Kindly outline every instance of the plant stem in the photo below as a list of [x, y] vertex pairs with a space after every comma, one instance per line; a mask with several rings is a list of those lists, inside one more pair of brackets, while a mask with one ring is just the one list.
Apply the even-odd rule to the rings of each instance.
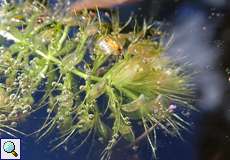
[[63, 32], [63, 34], [60, 40], [59, 41], [58, 45], [57, 50], [58, 51], [62, 48], [63, 44], [66, 39], [67, 35], [68, 37], [69, 28], [71, 27], [67, 26], [66, 26]]
[[141, 143], [139, 142], [148, 136], [146, 135], [148, 135], [156, 128], [157, 124], [154, 125], [147, 130], [138, 137], [137, 136], [136, 140], [129, 145], [128, 144], [128, 148], [130, 148], [138, 144], [139, 143]]
[[[90, 76], [83, 72], [82, 72], [79, 70], [75, 68], [74, 69], [70, 69], [69, 71], [76, 75], [77, 75], [82, 78], [85, 79], [90, 78], [92, 80], [96, 81], [100, 81], [102, 78], [94, 76]], [[56, 58], [51, 56], [52, 55], [47, 55], [43, 53], [43, 52], [39, 50], [35, 50], [36, 53], [44, 58], [53, 62], [61, 67], [65, 66], [64, 65], [60, 60]]]
[[117, 89], [121, 91], [128, 97], [134, 100], [138, 98], [138, 96], [137, 96], [133, 93], [127, 89], [120, 87], [116, 87], [118, 86], [114, 85]]
[[[34, 52], [46, 59], [53, 62], [61, 67], [65, 66], [64, 65], [60, 60], [50, 55], [48, 55], [44, 53], [40, 50], [36, 49], [33, 48], [35, 48], [32, 44], [28, 44], [28, 43], [23, 41], [19, 39], [16, 39], [14, 35], [13, 35], [9, 32], [4, 30], [0, 30], [0, 36], [2, 32], [4, 36], [4, 37], [9, 38], [5, 36], [6, 34], [11, 36], [10, 37], [9, 39], [16, 41], [14, 42], [16, 43], [22, 43], [26, 45], [26, 46], [30, 46], [31, 49], [36, 51]], [[69, 71], [78, 76], [84, 79], [90, 78], [91, 80], [96, 81], [100, 81], [102, 78], [95, 76], [90, 75], [92, 76], [90, 76], [83, 72], [75, 68], [74, 69], [70, 69]]]
[[36, 53], [41, 56], [47, 60], [49, 60], [57, 64], [58, 65], [62, 65], [62, 62], [56, 58], [51, 56], [52, 55], [47, 55], [41, 51], [39, 50], [35, 50]]

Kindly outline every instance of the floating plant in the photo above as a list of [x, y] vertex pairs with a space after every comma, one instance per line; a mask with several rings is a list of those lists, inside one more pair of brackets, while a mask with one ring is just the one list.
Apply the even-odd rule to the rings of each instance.
[[[85, 10], [74, 14], [63, 14], [55, 12], [36, 1], [33, 3], [25, 2], [18, 4], [8, 4], [2, 6], [0, 16], [0, 33], [1, 37], [0, 72], [1, 79], [0, 92], [0, 131], [10, 134], [18, 131], [14, 128], [34, 112], [42, 108], [47, 108], [47, 117], [40, 129], [36, 132], [39, 140], [44, 138], [54, 130], [60, 130], [60, 135], [52, 149], [54, 150], [66, 143], [72, 138], [78, 135], [85, 135], [87, 140], [90, 134], [95, 134], [106, 146], [102, 154], [101, 159], [110, 159], [113, 147], [123, 138], [129, 145], [133, 146], [146, 137], [155, 156], [156, 146], [156, 129], [160, 128], [172, 135], [180, 135], [180, 130], [186, 128], [187, 124], [175, 110], [179, 107], [192, 109], [191, 101], [193, 96], [193, 90], [190, 75], [184, 71], [183, 65], [178, 64], [164, 54], [168, 50], [162, 40], [164, 35], [158, 28], [145, 24], [141, 27], [134, 26], [130, 32], [127, 28], [131, 19], [126, 24], [121, 25], [115, 13], [101, 15], [97, 12]], [[136, 132], [137, 123], [142, 130], [142, 134]], [[43, 97], [35, 98], [35, 93], [41, 92]], [[106, 16], [107, 22], [102, 16]], [[79, 144], [83, 144], [85, 140]]]

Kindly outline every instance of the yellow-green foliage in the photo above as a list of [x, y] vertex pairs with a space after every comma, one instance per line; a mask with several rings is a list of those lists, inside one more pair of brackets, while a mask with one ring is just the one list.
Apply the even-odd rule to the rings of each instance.
[[[101, 158], [109, 159], [112, 149], [117, 142], [119, 138], [124, 138], [128, 143], [135, 144], [138, 136], [133, 125], [138, 122], [143, 129], [143, 135], [147, 137], [154, 153], [156, 148], [154, 138], [156, 133], [155, 128], [159, 127], [171, 134], [177, 133], [186, 123], [175, 112], [175, 106], [191, 107], [192, 88], [189, 88], [190, 78], [179, 64], [175, 64], [172, 59], [164, 55], [164, 45], [161, 40], [153, 42], [152, 38], [158, 36], [160, 40], [163, 35], [154, 34], [159, 31], [151, 26], [144, 25], [140, 30], [137, 26], [131, 31], [126, 33], [122, 31], [128, 23], [122, 28], [113, 13], [110, 17], [112, 24], [104, 22], [97, 16], [97, 12], [84, 11], [75, 15], [54, 14], [44, 6], [39, 3], [34, 4], [27, 2], [20, 4], [3, 5], [0, 17], [0, 35], [7, 40], [12, 40], [12, 45], [1, 44], [0, 69], [2, 81], [0, 88], [0, 123], [1, 131], [7, 132], [6, 129], [17, 131], [12, 128], [3, 128], [9, 124], [14, 125], [25, 120], [33, 112], [43, 107], [47, 107], [48, 114], [43, 126], [37, 131], [39, 140], [56, 128], [59, 129], [61, 136], [54, 149], [69, 141], [71, 137], [81, 134], [86, 135], [96, 132], [98, 137], [107, 145]], [[35, 104], [34, 93], [42, 92], [43, 96]], [[105, 100], [106, 106], [102, 106], [98, 101], [103, 96]], [[73, 29], [79, 30], [74, 34]]]

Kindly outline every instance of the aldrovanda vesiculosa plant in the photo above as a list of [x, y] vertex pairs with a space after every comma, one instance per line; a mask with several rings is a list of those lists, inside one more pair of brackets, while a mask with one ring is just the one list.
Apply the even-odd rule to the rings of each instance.
[[[34, 3], [26, 2], [18, 4], [9, 4], [1, 6], [0, 21], [1, 48], [0, 59], [0, 74], [1, 78], [0, 93], [0, 131], [13, 135], [13, 132], [20, 132], [15, 129], [17, 123], [21, 122], [34, 112], [43, 107], [47, 107], [48, 114], [43, 126], [37, 131], [39, 140], [58, 127], [61, 135], [55, 149], [67, 142], [74, 136], [95, 134], [106, 146], [102, 155], [102, 159], [109, 159], [113, 148], [121, 138], [134, 145], [141, 137], [146, 137], [154, 153], [156, 149], [156, 127], [161, 128], [170, 134], [180, 134], [179, 130], [188, 124], [174, 112], [176, 106], [182, 106], [190, 108], [193, 93], [190, 83], [190, 76], [184, 72], [181, 66], [174, 63], [172, 59], [164, 55], [165, 47], [161, 40], [161, 35], [156, 34], [158, 30], [150, 26], [136, 27], [130, 32], [122, 31], [128, 24], [121, 26], [118, 19], [114, 14], [106, 15], [107, 21], [103, 20], [99, 13], [85, 10], [74, 15], [57, 13], [36, 1]], [[143, 130], [142, 136], [137, 134], [134, 126], [138, 123]], [[36, 100], [34, 93], [41, 92], [43, 96]], [[159, 40], [153, 40], [156, 36]]]

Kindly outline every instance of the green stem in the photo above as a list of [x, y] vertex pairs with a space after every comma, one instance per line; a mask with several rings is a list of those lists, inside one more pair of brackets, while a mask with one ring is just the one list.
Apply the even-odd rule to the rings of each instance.
[[[30, 36], [32, 37], [33, 36], [44, 29], [46, 27], [52, 24], [53, 23], [55, 22], [52, 21], [48, 21], [50, 22], [47, 22], [37, 27], [32, 31], [31, 30]], [[27, 31], [30, 31], [28, 28]], [[32, 25], [31, 27], [33, 27]]]
[[95, 76], [90, 75], [92, 76], [90, 76], [85, 73], [80, 71], [77, 69], [72, 69], [71, 72], [79, 76], [80, 77], [82, 77], [84, 79], [88, 79], [88, 78], [94, 81], [101, 81], [102, 79], [102, 78]]
[[[80, 77], [84, 79], [90, 78], [92, 80], [96, 81], [100, 81], [102, 78], [94, 76], [90, 76], [83, 72], [82, 72], [79, 70], [75, 68], [74, 69], [70, 69], [69, 71]], [[65, 66], [64, 65], [61, 61], [54, 57], [53, 56], [44, 54], [43, 52], [39, 50], [35, 50], [36, 53], [44, 58], [53, 62], [61, 67]]]
[[[36, 51], [34, 52], [36, 53], [49, 61], [53, 62], [61, 67], [65, 66], [64, 65], [60, 60], [50, 55], [48, 55], [42, 52], [41, 50], [35, 49], [35, 47], [27, 42], [25, 42], [19, 39], [16, 39], [18, 40], [14, 42], [17, 43], [21, 43], [27, 46], [30, 46], [31, 49]], [[102, 78], [95, 76], [90, 75], [92, 76], [90, 76], [83, 72], [82, 72], [79, 70], [75, 68], [74, 69], [70, 69], [69, 71], [82, 78], [85, 79], [89, 78], [94, 81], [100, 81]], [[11, 35], [12, 35], [13, 39], [14, 38], [14, 34], [13, 36], [10, 32], [5, 31], [3, 32]]]
[[69, 30], [69, 26], [66, 26], [63, 32], [63, 34], [59, 41], [57, 49], [57, 51], [60, 51], [61, 47], [62, 49], [63, 44], [66, 39], [67, 35], [68, 37]]
[[86, 50], [85, 46], [88, 38], [88, 35], [86, 34], [82, 34], [80, 41], [80, 42], [77, 47], [75, 51], [78, 56], [74, 57], [76, 58], [76, 64], [79, 64], [81, 62], [85, 55], [85, 50]]
[[135, 95], [135, 94], [128, 90], [124, 88], [121, 88], [114, 86], [117, 88], [118, 88], [118, 90], [122, 91], [125, 95], [134, 100], [138, 98], [139, 97]]
[[41, 51], [39, 50], [35, 50], [36, 53], [41, 56], [47, 60], [49, 60], [57, 64], [58, 65], [62, 65], [62, 62], [56, 58], [51, 56], [52, 55], [47, 55]]

